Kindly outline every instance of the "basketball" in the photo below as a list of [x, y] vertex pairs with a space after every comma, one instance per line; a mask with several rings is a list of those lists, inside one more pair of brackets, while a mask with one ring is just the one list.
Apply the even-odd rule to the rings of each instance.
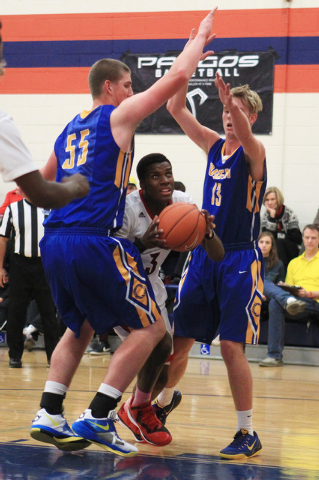
[[196, 205], [182, 202], [177, 202], [165, 208], [159, 215], [159, 222], [158, 229], [162, 229], [164, 233], [160, 234], [160, 238], [166, 239], [168, 249], [170, 249], [183, 252], [192, 250], [202, 242], [206, 232], [206, 222], [205, 217], [197, 207]]

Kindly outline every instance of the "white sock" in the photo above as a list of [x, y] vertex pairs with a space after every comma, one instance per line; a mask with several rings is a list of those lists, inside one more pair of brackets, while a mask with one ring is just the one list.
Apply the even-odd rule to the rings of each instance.
[[60, 383], [52, 381], [46, 381], [44, 392], [47, 392], [57, 394], [63, 396], [67, 393], [68, 389], [68, 387]]
[[288, 298], [287, 301], [286, 305], [288, 305], [296, 301], [297, 299], [294, 297], [292, 296]]
[[164, 407], [168, 405], [172, 400], [174, 392], [174, 387], [170, 387], [172, 388], [164, 388], [160, 393], [157, 398], [157, 402], [160, 407]]
[[122, 396], [122, 392], [111, 386], [104, 383], [101, 383], [100, 388], [99, 386], [98, 392], [102, 393], [111, 397], [115, 399], [116, 399]]
[[243, 429], [247, 430], [250, 435], [253, 435], [252, 420], [252, 408], [251, 410], [243, 411], [237, 411], [237, 432], [241, 429]]

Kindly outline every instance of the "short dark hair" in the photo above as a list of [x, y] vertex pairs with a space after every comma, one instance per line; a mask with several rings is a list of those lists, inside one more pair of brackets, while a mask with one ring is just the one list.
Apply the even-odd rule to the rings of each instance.
[[164, 155], [160, 153], [151, 153], [141, 158], [137, 165], [136, 171], [137, 173], [138, 178], [140, 182], [144, 180], [146, 173], [147, 167], [155, 163], [161, 163], [166, 161], [167, 162], [171, 165], [171, 163], [169, 159]]
[[309, 224], [305, 226], [303, 230], [303, 235], [306, 229], [315, 230], [319, 233], [319, 225], [317, 224]]
[[89, 83], [90, 91], [93, 99], [100, 96], [102, 92], [102, 86], [106, 80], [116, 83], [121, 79], [125, 72], [131, 73], [130, 68], [125, 64], [119, 60], [106, 58], [107, 59], [102, 59], [94, 63], [90, 70], [88, 79]]
[[186, 188], [184, 184], [182, 183], [184, 182], [178, 181], [174, 181], [174, 190], [183, 191], [181, 192], [186, 192]]

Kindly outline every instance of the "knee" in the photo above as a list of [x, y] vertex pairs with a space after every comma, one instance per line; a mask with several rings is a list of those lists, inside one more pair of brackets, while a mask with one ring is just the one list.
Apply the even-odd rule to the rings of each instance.
[[244, 356], [244, 347], [243, 343], [236, 342], [225, 340], [221, 340], [221, 354], [226, 365], [230, 365], [237, 361], [239, 357]]
[[183, 359], [188, 358], [188, 355], [191, 348], [195, 340], [191, 339], [182, 337], [174, 336], [174, 341], [173, 339], [174, 347], [174, 362], [178, 361], [182, 361]]

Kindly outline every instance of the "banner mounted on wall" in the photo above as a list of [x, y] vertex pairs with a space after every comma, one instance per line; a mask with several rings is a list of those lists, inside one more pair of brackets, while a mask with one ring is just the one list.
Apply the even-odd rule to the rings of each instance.
[[[247, 84], [260, 95], [263, 103], [263, 111], [259, 113], [258, 118], [253, 128], [254, 134], [272, 134], [272, 126], [274, 79], [274, 69], [275, 57], [274, 52], [244, 52], [224, 51], [207, 57], [204, 61], [199, 62], [198, 66], [189, 83], [187, 97], [187, 106], [200, 123], [223, 135], [222, 116], [222, 107], [214, 81], [217, 72], [221, 75], [226, 83], [230, 83], [231, 87]], [[180, 52], [169, 52], [165, 54], [132, 54], [128, 52], [122, 56], [121, 60], [130, 67], [132, 73], [133, 89], [135, 94], [145, 90], [166, 73]], [[182, 130], [168, 112], [165, 105], [142, 122], [135, 133], [148, 134], [181, 134]]]

